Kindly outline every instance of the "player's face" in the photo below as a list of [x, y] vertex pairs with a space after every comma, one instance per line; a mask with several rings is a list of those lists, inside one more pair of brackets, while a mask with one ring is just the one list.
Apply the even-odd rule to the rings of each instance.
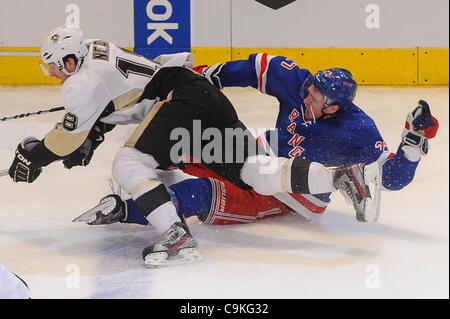
[[322, 111], [324, 104], [325, 98], [319, 90], [313, 85], [311, 85], [308, 90], [308, 95], [303, 101], [306, 106], [305, 117], [306, 120], [310, 121], [314, 119], [318, 118], [322, 115]]
[[48, 64], [49, 69], [48, 70], [50, 76], [55, 77], [61, 80], [63, 84], [66, 81], [69, 76], [59, 69], [56, 64], [56, 63], [52, 63], [54, 62]]

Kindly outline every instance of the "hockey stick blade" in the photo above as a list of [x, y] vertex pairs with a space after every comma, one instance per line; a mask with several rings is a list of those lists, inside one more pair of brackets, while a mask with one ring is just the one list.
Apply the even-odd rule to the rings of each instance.
[[0, 177], [6, 176], [9, 175], [9, 169], [3, 169], [5, 170], [0, 170]]

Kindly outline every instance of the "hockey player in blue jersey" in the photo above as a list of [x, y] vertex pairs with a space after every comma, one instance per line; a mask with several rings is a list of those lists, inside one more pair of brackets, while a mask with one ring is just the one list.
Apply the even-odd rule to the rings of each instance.
[[[300, 157], [329, 166], [342, 166], [358, 163], [368, 164], [377, 163], [382, 171], [382, 188], [389, 190], [400, 190], [412, 181], [421, 156], [428, 153], [428, 139], [434, 137], [438, 128], [438, 122], [431, 114], [428, 104], [421, 100], [418, 105], [408, 116], [397, 153], [391, 153], [372, 119], [353, 103], [358, 87], [349, 71], [337, 68], [320, 71], [313, 76], [308, 70], [302, 69], [293, 61], [284, 57], [264, 54], [251, 54], [248, 60], [234, 61], [205, 68], [201, 72], [218, 88], [230, 86], [252, 87], [277, 98], [279, 106], [275, 132], [268, 132], [257, 139], [274, 158], [285, 158], [278, 174], [295, 158]], [[330, 193], [316, 194], [304, 194], [282, 191], [271, 180], [272, 176], [255, 172], [250, 169], [242, 177], [245, 182], [253, 187], [253, 193], [240, 191], [198, 165], [187, 164], [183, 171], [201, 178], [187, 180], [170, 186], [169, 191], [180, 215], [187, 217], [196, 215], [206, 223], [223, 224], [251, 222], [268, 216], [294, 211], [307, 217], [324, 212], [330, 201]], [[133, 202], [129, 200], [125, 204], [117, 197], [110, 195], [103, 200], [110, 201], [113, 208], [106, 223], [120, 221], [146, 224], [147, 220], [142, 220]], [[97, 219], [89, 221], [92, 225], [102, 223]], [[357, 216], [358, 220], [367, 221], [364, 216]]]

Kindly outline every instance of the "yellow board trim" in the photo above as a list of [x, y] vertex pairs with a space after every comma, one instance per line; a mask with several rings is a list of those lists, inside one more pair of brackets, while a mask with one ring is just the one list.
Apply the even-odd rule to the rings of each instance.
[[[40, 57], [39, 55], [33, 56], [2, 56], [1, 52], [16, 52], [20, 53], [25, 52], [33, 52], [40, 53], [40, 47], [0, 47], [0, 85], [52, 85], [61, 84], [61, 80], [47, 76], [43, 73], [39, 64]], [[133, 51], [133, 48], [125, 48], [131, 51]]]
[[307, 69], [314, 73], [320, 70], [335, 67], [339, 67], [347, 69], [352, 72], [353, 76], [358, 84], [373, 85], [417, 85], [417, 49], [379, 49], [357, 48], [332, 48], [326, 49], [314, 48], [294, 49], [290, 48], [284, 49], [258, 48], [246, 48], [244, 49], [233, 49], [233, 60], [246, 59], [252, 53], [261, 52], [265, 52], [270, 55], [279, 55], [288, 57], [297, 62], [300, 67]]
[[[313, 73], [321, 69], [333, 67], [349, 68], [359, 85], [411, 86], [448, 85], [449, 81], [448, 67], [449, 63], [449, 48], [430, 48], [426, 49], [418, 48], [231, 48], [231, 61], [247, 59], [250, 54], [254, 53], [265, 52], [271, 55], [279, 55], [288, 57], [296, 61], [300, 67], [308, 69]], [[194, 55], [195, 65], [210, 64], [227, 61], [228, 48], [218, 48], [196, 47], [191, 50]], [[427, 51], [427, 56], [422, 52]]]
[[[40, 47], [0, 47], [0, 52], [40, 52]], [[123, 48], [125, 49], [134, 52], [134, 48]]]
[[[443, 48], [310, 48], [241, 48], [219, 47], [192, 47], [190, 51], [194, 54], [195, 65], [222, 63], [226, 61], [247, 59], [250, 53], [266, 52], [271, 55], [280, 55], [288, 57], [296, 61], [301, 68], [307, 68], [313, 73], [320, 69], [332, 67], [341, 67], [349, 69], [353, 74], [357, 82], [362, 85], [413, 86], [449, 85], [449, 48]], [[25, 85], [60, 84], [59, 80], [48, 77], [43, 74], [38, 63], [39, 56], [2, 56], [1, 52], [39, 52], [39, 47], [0, 47], [0, 81], [0, 85]], [[127, 49], [133, 51], [133, 47]]]
[[418, 71], [419, 79], [418, 77], [419, 84], [424, 85], [449, 85], [449, 49], [443, 48], [419, 48], [418, 61]]
[[0, 56], [0, 85], [38, 85], [61, 84], [60, 80], [45, 75], [42, 71], [39, 64], [40, 56]]
[[232, 49], [228, 47], [209, 48], [207, 47], [191, 47], [191, 51], [194, 56], [195, 65], [213, 65], [217, 63], [224, 63], [232, 60]]
[[0, 52], [40, 52], [40, 47], [0, 47]]

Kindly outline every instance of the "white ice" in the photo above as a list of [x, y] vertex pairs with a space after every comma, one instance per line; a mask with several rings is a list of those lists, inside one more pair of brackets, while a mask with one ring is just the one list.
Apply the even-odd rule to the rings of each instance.
[[[161, 269], [145, 269], [141, 257], [141, 250], [158, 238], [151, 227], [117, 224], [106, 226], [90, 226], [80, 223], [71, 223], [72, 219], [97, 203], [99, 199], [110, 192], [107, 182], [115, 153], [133, 131], [134, 126], [116, 128], [97, 150], [90, 165], [66, 170], [60, 162], [47, 166], [34, 184], [14, 184], [9, 177], [0, 178], [0, 262], [19, 275], [28, 283], [33, 298], [449, 298], [449, 88], [407, 88], [361, 87], [355, 102], [375, 119], [382, 134], [392, 151], [396, 151], [407, 113], [413, 109], [419, 99], [428, 100], [434, 114], [440, 121], [440, 129], [436, 138], [430, 141], [430, 154], [422, 159], [412, 184], [398, 192], [382, 192], [381, 214], [378, 222], [373, 224], [358, 223], [351, 208], [338, 193], [334, 194], [328, 209], [322, 216], [308, 222], [298, 215], [273, 218], [246, 225], [220, 226], [201, 225], [195, 217], [187, 221], [198, 243], [203, 262]], [[60, 105], [59, 86], [44, 87], [0, 87], [0, 117], [43, 109]], [[0, 169], [8, 168], [13, 158], [15, 147], [24, 136], [43, 137], [63, 115], [59, 112], [51, 114], [0, 123]], [[271, 128], [274, 124], [278, 109], [277, 101], [252, 89], [235, 88], [224, 90], [236, 107], [243, 122], [252, 128]]]

